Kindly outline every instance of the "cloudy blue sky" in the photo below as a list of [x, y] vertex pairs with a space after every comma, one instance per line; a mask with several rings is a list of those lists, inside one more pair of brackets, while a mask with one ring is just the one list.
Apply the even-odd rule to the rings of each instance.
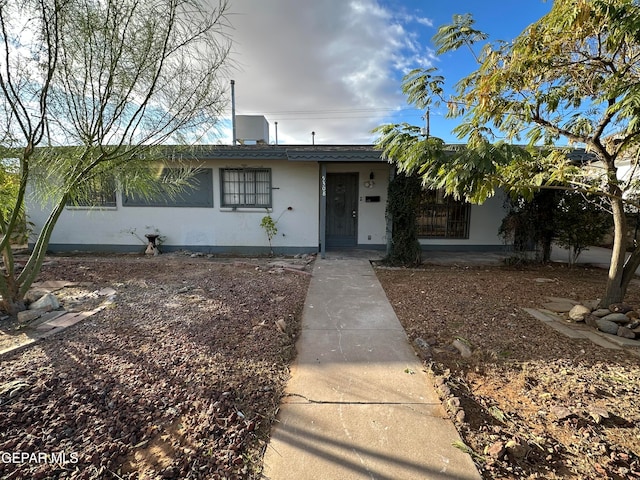
[[[476, 21], [476, 27], [489, 34], [491, 40], [510, 40], [550, 10], [552, 2], [539, 0], [232, 0], [230, 17], [234, 68], [230, 76], [235, 80], [236, 113], [240, 115], [264, 115], [270, 123], [270, 143], [275, 142], [275, 122], [278, 122], [278, 144], [310, 144], [315, 130], [315, 144], [362, 144], [374, 141], [371, 130], [379, 124], [405, 121], [423, 126], [423, 113], [409, 107], [400, 91], [401, 76], [415, 67], [438, 67], [450, 86], [474, 69], [473, 57], [465, 50], [439, 57], [435, 55], [431, 39], [440, 25], [450, 23], [454, 14], [472, 13]], [[431, 112], [431, 133], [448, 141], [456, 141], [450, 132], [454, 125], [444, 118], [444, 106]], [[230, 129], [225, 128], [221, 139], [221, 143], [231, 143]]]

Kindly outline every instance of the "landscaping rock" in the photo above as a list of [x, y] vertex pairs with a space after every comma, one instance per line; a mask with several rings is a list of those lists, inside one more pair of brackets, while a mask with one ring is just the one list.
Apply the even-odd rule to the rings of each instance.
[[551, 311], [555, 313], [564, 313], [568, 312], [575, 306], [575, 302], [568, 300], [554, 299], [542, 304], [544, 308]]
[[607, 320], [601, 318], [596, 321], [597, 327], [600, 331], [614, 335], [617, 335], [618, 330], [619, 326], [617, 323]]
[[612, 313], [608, 315], [607, 315], [601, 319], [616, 323], [622, 324], [626, 324], [629, 322], [629, 318], [623, 313]]
[[634, 320], [640, 318], [640, 313], [634, 310], [629, 311], [624, 314], [631, 320]]
[[499, 459], [505, 455], [506, 451], [505, 445], [502, 441], [498, 441], [489, 446], [485, 450], [485, 454], [494, 459]]
[[576, 322], [580, 322], [584, 321], [586, 315], [590, 314], [592, 310], [582, 305], [575, 305], [569, 312], [568, 317], [572, 320]]
[[110, 287], [105, 287], [96, 292], [98, 296], [101, 296], [112, 297], [117, 294], [116, 290]]
[[417, 337], [413, 342], [416, 349], [418, 356], [423, 360], [431, 359], [432, 355], [431, 347], [427, 341], [420, 337]]
[[457, 411], [461, 404], [460, 399], [457, 397], [452, 397], [447, 400], [447, 407], [453, 412]]
[[595, 316], [601, 318], [606, 316], [612, 313], [609, 309], [597, 309], [593, 311], [590, 313]]
[[590, 417], [594, 419], [596, 423], [600, 423], [601, 422], [603, 418], [609, 418], [610, 416], [608, 410], [599, 407], [593, 406], [589, 406], [587, 409], [587, 413], [588, 413]]
[[597, 325], [597, 321], [601, 318], [593, 314], [586, 315], [584, 319], [585, 323], [589, 326], [593, 328], [598, 328]]
[[24, 300], [26, 304], [30, 304], [37, 301], [38, 300], [48, 293], [46, 290], [36, 289], [30, 289], [25, 295]]
[[45, 309], [48, 308], [52, 310], [56, 310], [56, 309], [60, 308], [60, 304], [55, 295], [51, 294], [52, 293], [47, 293], [36, 301], [30, 304], [28, 308], [31, 310]]
[[31, 322], [41, 317], [45, 312], [52, 310], [50, 309], [42, 309], [28, 310], [22, 311], [17, 313], [17, 319], [19, 323], [24, 324]]
[[634, 309], [633, 308], [633, 307], [625, 303], [615, 303], [610, 305], [609, 306], [609, 310], [614, 313], [626, 313]]
[[626, 327], [622, 326], [620, 326], [617, 332], [617, 336], [630, 339], [635, 339], [636, 337], [634, 331]]
[[269, 262], [267, 265], [268, 268], [272, 268], [276, 269], [281, 268], [288, 268], [296, 270], [304, 270], [306, 266], [284, 261], [272, 261], [274, 262]]
[[529, 453], [531, 449], [526, 442], [524, 442], [519, 439], [512, 439], [505, 444], [506, 451], [510, 458], [514, 459], [519, 461], [525, 458]]
[[559, 421], [562, 421], [567, 419], [575, 415], [569, 408], [562, 406], [555, 406], [551, 408], [551, 411]]
[[594, 299], [590, 300], [587, 300], [582, 302], [582, 304], [588, 308], [590, 308], [592, 311], [598, 309], [600, 303], [600, 299]]
[[458, 350], [462, 357], [467, 358], [471, 356], [472, 355], [472, 351], [470, 347], [464, 342], [459, 339], [455, 339], [452, 343], [453, 346]]
[[449, 386], [445, 383], [445, 384], [440, 385], [438, 389], [443, 399], [444, 398], [448, 398], [451, 394], [451, 390]]

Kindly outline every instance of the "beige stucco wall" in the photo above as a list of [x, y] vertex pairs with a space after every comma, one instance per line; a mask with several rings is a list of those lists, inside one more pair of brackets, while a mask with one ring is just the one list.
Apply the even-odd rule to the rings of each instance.
[[[320, 164], [314, 161], [259, 160], [212, 160], [203, 162], [200, 166], [213, 169], [213, 208], [171, 207], [139, 207], [123, 206], [121, 196], [117, 195], [117, 207], [108, 209], [66, 208], [55, 228], [50, 243], [57, 250], [133, 250], [144, 247], [145, 233], [159, 233], [164, 237], [163, 246], [173, 249], [183, 248], [207, 251], [234, 251], [269, 250], [266, 235], [260, 224], [261, 220], [267, 213], [266, 209], [220, 208], [220, 168], [244, 166], [258, 168], [272, 168], [273, 206], [269, 213], [277, 222], [278, 233], [273, 240], [273, 248], [285, 253], [318, 251], [320, 237]], [[385, 215], [390, 166], [386, 163], [350, 163], [326, 162], [327, 173], [349, 172], [358, 173], [358, 245], [362, 247], [383, 248], [387, 243]], [[497, 195], [481, 205], [472, 207], [469, 238], [461, 240], [433, 239], [419, 241], [426, 248], [468, 248], [502, 245], [498, 230], [505, 214], [502, 195]], [[38, 231], [46, 220], [48, 209], [41, 209], [32, 201], [27, 202], [29, 219]], [[380, 196], [380, 202], [367, 202], [366, 196]], [[374, 176], [374, 185], [368, 187], [371, 172]]]
[[[236, 210], [220, 207], [220, 168], [239, 166], [239, 162], [210, 161], [202, 163], [201, 167], [213, 169], [213, 208], [169, 207], [139, 207], [123, 206], [121, 197], [117, 194], [117, 207], [110, 209], [67, 208], [59, 219], [50, 241], [51, 245], [107, 245], [119, 247], [143, 244], [131, 231], [144, 240], [144, 234], [159, 232], [164, 238], [163, 245], [170, 247], [229, 247], [268, 246], [266, 234], [260, 226], [261, 219], [268, 213], [264, 208], [254, 209], [240, 208]], [[317, 251], [319, 232], [318, 211], [319, 205], [318, 167], [316, 163], [296, 163], [284, 161], [272, 161], [242, 160], [242, 166], [272, 168], [273, 206], [269, 213], [277, 222], [278, 234], [273, 240], [274, 247], [295, 247]], [[28, 216], [38, 230], [46, 220], [46, 212], [31, 205]]]

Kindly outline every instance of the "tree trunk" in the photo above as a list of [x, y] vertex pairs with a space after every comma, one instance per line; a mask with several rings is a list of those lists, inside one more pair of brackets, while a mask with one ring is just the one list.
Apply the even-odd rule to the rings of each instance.
[[[5, 241], [2, 245], [2, 261], [4, 270], [0, 275], [0, 310], [12, 316], [25, 309], [24, 301], [19, 296], [19, 286], [16, 280], [15, 271], [15, 266], [11, 244]], [[7, 233], [5, 238], [11, 235]]]
[[19, 294], [19, 289], [15, 277], [13, 269], [9, 269], [3, 276], [3, 288], [0, 297], [0, 310], [15, 318], [18, 312], [25, 310], [25, 304], [23, 299]]
[[[39, 274], [41, 268], [45, 257], [47, 248], [49, 241], [58, 219], [64, 210], [69, 194], [65, 193], [59, 200], [43, 226], [41, 231], [38, 236], [33, 249], [28, 260], [19, 274], [13, 268], [5, 274], [2, 284], [0, 304], [0, 308], [6, 311], [9, 315], [14, 316], [20, 311], [25, 310], [24, 298], [26, 293]], [[11, 245], [6, 245], [3, 252], [4, 259], [11, 258], [10, 264], [13, 265], [11, 249]]]
[[552, 244], [555, 233], [554, 222], [556, 206], [558, 202], [559, 192], [555, 190], [546, 190], [542, 189], [537, 194], [537, 227], [539, 230], [540, 239], [542, 247], [542, 257], [541, 259], [543, 263], [549, 263], [551, 259]]
[[622, 200], [618, 198], [613, 198], [611, 202], [614, 224], [614, 240], [608, 278], [604, 296], [600, 302], [600, 306], [605, 308], [614, 303], [622, 302], [626, 293], [626, 289], [629, 282], [623, 282], [625, 270], [624, 266], [625, 262], [627, 242], [627, 230], [628, 228]]
[[552, 244], [552, 239], [551, 235], [545, 235], [542, 242], [542, 262], [546, 264], [550, 262], [551, 260]]
[[18, 297], [22, 299], [38, 275], [43, 264], [50, 238], [59, 218], [63, 211], [69, 197], [68, 191], [60, 199], [44, 224], [41, 231], [38, 236], [28, 260], [24, 266], [22, 272], [17, 277], [16, 281], [18, 288]]

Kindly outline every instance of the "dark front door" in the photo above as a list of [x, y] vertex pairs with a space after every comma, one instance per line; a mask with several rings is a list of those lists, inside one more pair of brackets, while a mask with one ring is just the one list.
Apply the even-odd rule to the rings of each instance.
[[358, 173], [327, 173], [327, 203], [326, 226], [326, 243], [329, 248], [353, 247], [357, 245], [358, 183]]

